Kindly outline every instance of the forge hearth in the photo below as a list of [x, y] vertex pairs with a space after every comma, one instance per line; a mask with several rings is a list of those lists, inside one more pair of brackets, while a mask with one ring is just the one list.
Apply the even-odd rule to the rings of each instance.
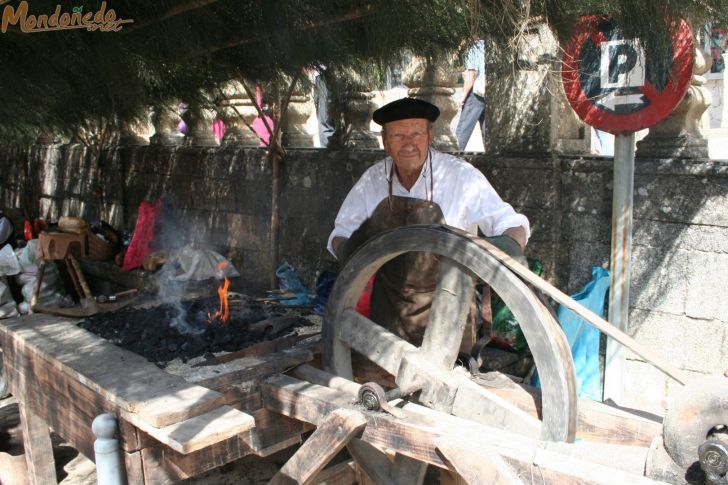
[[[296, 334], [298, 328], [312, 325], [309, 320], [280, 306], [273, 306], [243, 299], [230, 301], [230, 318], [226, 323], [214, 317], [219, 305], [217, 297], [141, 308], [126, 308], [110, 313], [97, 314], [79, 322], [78, 326], [116, 345], [140, 355], [161, 367], [165, 367], [171, 360], [180, 359], [183, 363], [200, 357], [211, 359], [214, 355], [225, 352], [236, 352], [257, 343]], [[286, 319], [284, 325], [265, 325], [266, 321], [274, 323]]]
[[[117, 436], [128, 483], [167, 484], [187, 479], [246, 456], [265, 457], [301, 442], [301, 436], [312, 427], [270, 411], [264, 405], [260, 384], [268, 377], [313, 360], [320, 326], [304, 323], [317, 318], [305, 314], [295, 326], [288, 325], [296, 310], [263, 306], [252, 301], [250, 306], [230, 305], [230, 324], [207, 324], [208, 309], [213, 316], [219, 302], [215, 299], [200, 299], [185, 304], [190, 313], [203, 316], [189, 323], [192, 328], [203, 328], [194, 338], [185, 334], [181, 344], [174, 339], [168, 318], [177, 314], [167, 306], [156, 303], [111, 314], [87, 319], [82, 326], [108, 331], [112, 338], [106, 339], [80, 326], [80, 321], [54, 315], [40, 314], [0, 321], [0, 343], [7, 380], [19, 403], [26, 428], [34, 432], [24, 434], [25, 457], [31, 462], [35, 483], [56, 483], [49, 429], [53, 430], [87, 458], [93, 459], [95, 438], [90, 424], [100, 413], [109, 413], [118, 420]], [[160, 347], [178, 345], [177, 358], [184, 343], [188, 343], [187, 354], [201, 353], [200, 363], [158, 365], [165, 351]], [[155, 354], [146, 357], [111, 342], [133, 341], [135, 335], [142, 336], [150, 348], [156, 345]], [[214, 345], [193, 350], [200, 342], [216, 342], [222, 348], [245, 347], [239, 351], [220, 351], [213, 360], [204, 358], [204, 352], [216, 352]], [[282, 337], [278, 330], [289, 328], [292, 335]], [[251, 345], [255, 334], [265, 342]], [[156, 340], [160, 328], [164, 328], [163, 336]]]

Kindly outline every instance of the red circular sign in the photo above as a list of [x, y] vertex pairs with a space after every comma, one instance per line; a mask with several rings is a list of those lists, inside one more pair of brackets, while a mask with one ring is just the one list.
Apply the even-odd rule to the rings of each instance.
[[595, 128], [615, 134], [631, 133], [654, 125], [670, 114], [683, 98], [690, 84], [693, 67], [694, 45], [692, 31], [684, 19], [674, 21], [671, 48], [664, 52], [661, 59], [646, 59], [646, 51], [640, 39], [627, 39], [610, 16], [586, 16], [581, 18], [576, 33], [566, 45], [562, 70], [562, 77], [566, 94], [573, 108], [582, 120]]

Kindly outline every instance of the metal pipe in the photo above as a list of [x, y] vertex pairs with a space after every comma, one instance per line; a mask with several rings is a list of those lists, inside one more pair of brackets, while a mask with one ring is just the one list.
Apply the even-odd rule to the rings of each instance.
[[119, 441], [113, 437], [117, 430], [117, 423], [115, 418], [107, 412], [96, 417], [92, 423], [92, 430], [96, 438], [94, 445], [97, 480], [98, 485], [123, 485], [125, 482], [123, 470], [121, 463], [121, 455]]
[[[635, 133], [615, 135], [615, 149], [613, 179], [611, 265], [608, 319], [613, 326], [626, 333], [628, 325], [632, 238], [632, 225], [635, 143]], [[610, 338], [607, 342], [603, 399], [610, 398], [618, 403], [622, 401], [624, 385], [625, 350], [622, 345]]]

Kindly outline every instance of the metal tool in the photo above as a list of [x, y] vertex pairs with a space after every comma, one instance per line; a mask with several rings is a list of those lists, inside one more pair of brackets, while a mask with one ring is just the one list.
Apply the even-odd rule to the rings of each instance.
[[384, 411], [398, 418], [405, 418], [406, 414], [400, 409], [389, 404], [389, 401], [402, 397], [402, 393], [398, 387], [386, 392], [379, 384], [373, 382], [369, 382], [362, 385], [358, 392], [359, 403], [363, 405], [366, 409], [373, 411]]

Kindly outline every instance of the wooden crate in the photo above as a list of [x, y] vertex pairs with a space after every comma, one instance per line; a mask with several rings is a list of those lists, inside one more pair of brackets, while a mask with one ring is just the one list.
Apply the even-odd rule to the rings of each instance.
[[85, 230], [78, 234], [61, 232], [42, 232], [39, 236], [39, 249], [41, 258], [47, 260], [61, 260], [71, 255], [79, 259], [87, 259], [100, 261], [113, 259], [114, 255], [114, 247], [89, 230]]

